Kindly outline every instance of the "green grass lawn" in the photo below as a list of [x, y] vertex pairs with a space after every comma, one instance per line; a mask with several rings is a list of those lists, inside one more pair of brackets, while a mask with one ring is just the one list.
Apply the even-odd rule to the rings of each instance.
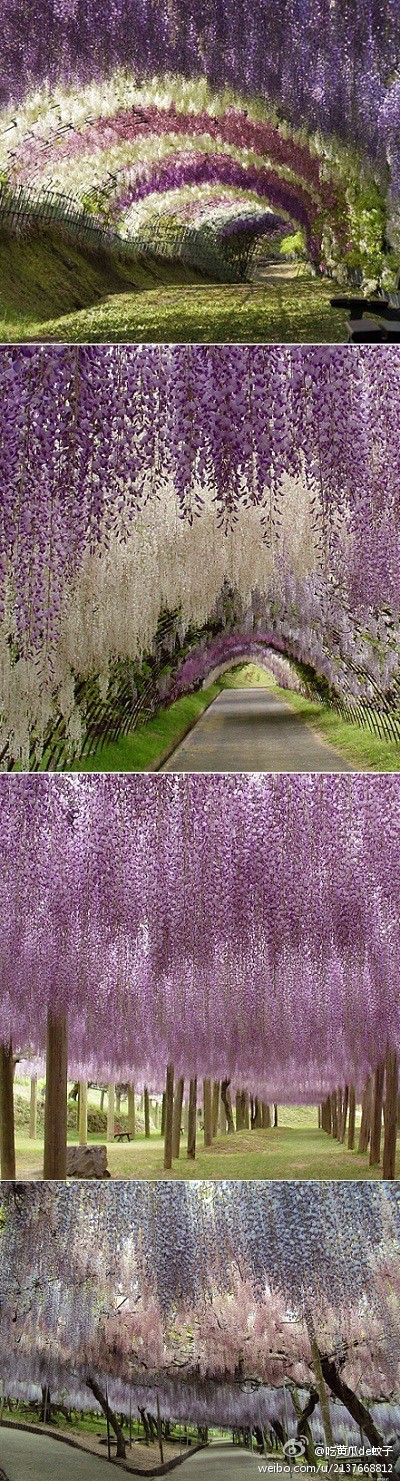
[[166, 263], [154, 258], [125, 263], [105, 253], [84, 252], [50, 231], [18, 241], [4, 237], [0, 239], [0, 336], [6, 342], [33, 340], [127, 342], [342, 342], [347, 340], [347, 316], [329, 307], [336, 285], [313, 278], [306, 268], [286, 277], [278, 274], [258, 283], [215, 284], [181, 263]]
[[[75, 315], [91, 310], [95, 316], [99, 307], [104, 301], [120, 295], [132, 298], [149, 290], [156, 294], [167, 286], [180, 288], [199, 282], [199, 274], [180, 263], [161, 263], [155, 258], [137, 259], [132, 262], [125, 262], [106, 252], [84, 251], [67, 239], [50, 230], [18, 239], [0, 235], [0, 337], [5, 342], [48, 338], [53, 321], [63, 322], [64, 316]], [[57, 330], [54, 337], [62, 341], [66, 336]]]
[[138, 726], [136, 730], [115, 743], [111, 743], [100, 748], [91, 756], [85, 756], [72, 764], [70, 769], [77, 772], [88, 771], [136, 771], [156, 769], [171, 747], [177, 746], [203, 712], [220, 691], [222, 684], [221, 680], [204, 691], [198, 691], [177, 701], [166, 709], [161, 709], [155, 717], [145, 725]]
[[333, 293], [333, 285], [306, 278], [293, 283], [228, 285], [215, 284], [165, 287], [134, 293], [114, 293], [95, 306], [48, 321], [31, 325], [23, 338], [65, 341], [116, 342], [256, 342], [288, 343], [343, 342], [348, 338], [346, 315], [331, 309], [329, 300]]
[[[283, 689], [273, 682], [270, 686], [279, 697], [290, 705], [311, 728], [333, 747], [337, 748], [340, 753], [358, 770], [394, 771], [400, 768], [400, 744], [381, 740], [367, 729], [352, 723], [342, 720], [339, 714], [326, 705], [305, 698], [296, 692]], [[257, 669], [255, 665], [245, 665], [228, 674], [220, 681], [227, 687], [241, 687], [249, 682], [251, 685], [263, 683], [263, 669]]]
[[[284, 1124], [280, 1107], [278, 1129], [241, 1131], [230, 1136], [220, 1134], [209, 1149], [204, 1147], [202, 1132], [198, 1136], [196, 1161], [188, 1161], [185, 1154], [185, 1137], [182, 1138], [180, 1159], [174, 1162], [171, 1172], [163, 1173], [163, 1144], [160, 1134], [155, 1133], [147, 1140], [142, 1136], [129, 1143], [117, 1143], [108, 1145], [108, 1165], [112, 1177], [157, 1180], [166, 1178], [183, 1179], [334, 1179], [356, 1180], [381, 1177], [381, 1167], [369, 1170], [368, 1155], [350, 1152], [317, 1127], [316, 1109], [312, 1112], [314, 1124], [300, 1125], [291, 1108], [292, 1125]], [[34, 1178], [42, 1176], [43, 1136], [34, 1143], [18, 1131], [16, 1139], [17, 1153], [17, 1178]], [[88, 1140], [103, 1143], [105, 1139], [97, 1134]], [[69, 1143], [76, 1141], [76, 1134], [68, 1134]], [[398, 1152], [398, 1173], [400, 1177], [400, 1138]]]
[[306, 699], [294, 692], [282, 689], [266, 671], [254, 664], [244, 664], [223, 674], [212, 686], [180, 699], [166, 709], [160, 709], [156, 717], [116, 743], [99, 748], [93, 755], [74, 762], [70, 769], [76, 771], [136, 771], [157, 769], [171, 747], [177, 746], [208, 705], [223, 688], [242, 687], [267, 687], [295, 710], [304, 721], [358, 770], [393, 771], [400, 769], [400, 745], [381, 741], [368, 730], [342, 720], [340, 716], [325, 705]]

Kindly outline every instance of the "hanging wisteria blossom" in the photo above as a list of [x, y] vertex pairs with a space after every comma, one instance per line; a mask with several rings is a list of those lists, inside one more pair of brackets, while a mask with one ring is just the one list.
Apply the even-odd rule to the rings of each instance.
[[[78, 1398], [89, 1408], [91, 1375], [109, 1391], [117, 1408], [127, 1411], [130, 1403], [154, 1408], [158, 1392], [164, 1414], [205, 1423], [269, 1423], [282, 1412], [282, 1380], [308, 1392], [315, 1381], [315, 1348], [333, 1392], [336, 1374], [344, 1399], [335, 1423], [349, 1422], [355, 1390], [362, 1401], [395, 1400], [399, 1393], [399, 1192], [384, 1185], [223, 1183], [218, 1186], [201, 1183], [161, 1185], [119, 1183], [105, 1188], [101, 1199], [91, 1187], [3, 1186], [3, 1231], [0, 1235], [1, 1373], [7, 1372], [7, 1385], [22, 1393], [41, 1383]], [[382, 1405], [376, 1404], [373, 1412], [377, 1425]]]
[[399, 790], [396, 776], [99, 776], [2, 778], [0, 790], [0, 957], [3, 988], [0, 1012], [0, 1039], [28, 1059], [45, 1056], [47, 1012], [68, 1014], [70, 1076], [103, 1081], [112, 1079], [164, 1089], [166, 1065], [173, 1063], [177, 1076], [227, 1078], [267, 1102], [321, 1102], [338, 1084], [354, 1085], [360, 1098], [368, 1075], [382, 1062], [388, 1045], [393, 1052], [400, 1050], [399, 941]]
[[400, 363], [395, 348], [353, 347], [52, 347], [2, 350], [0, 368], [0, 752], [3, 765], [37, 765], [44, 749], [50, 754], [53, 731], [61, 726], [63, 758], [80, 753], [96, 696], [86, 687], [95, 680], [97, 700], [111, 705], [116, 685], [124, 683], [124, 723], [135, 724], [141, 663], [152, 654], [152, 673], [161, 675], [158, 702], [202, 679], [212, 666], [211, 639], [236, 636], [244, 652], [256, 642], [309, 665], [345, 702], [360, 701], [370, 713], [397, 712], [399, 673], [399, 613]]
[[209, 1], [206, 14], [189, 0], [176, 6], [162, 0], [138, 5], [136, 0], [118, 0], [112, 7], [89, 0], [41, 0], [39, 13], [23, 15], [12, 0], [2, 0], [2, 113], [1, 148], [2, 180], [10, 185], [33, 184], [42, 194], [55, 188], [62, 199], [71, 194], [92, 211], [116, 214], [121, 232], [132, 236], [131, 206], [148, 193], [158, 195], [161, 208], [164, 192], [175, 192], [179, 218], [181, 190], [189, 185], [193, 200], [204, 182], [249, 189], [304, 228], [310, 255], [325, 267], [348, 261], [361, 264], [385, 257], [385, 229], [394, 248], [400, 247], [398, 206], [400, 25], [397, 0], [310, 0], [257, 1], [250, 8], [242, 2], [235, 9]]

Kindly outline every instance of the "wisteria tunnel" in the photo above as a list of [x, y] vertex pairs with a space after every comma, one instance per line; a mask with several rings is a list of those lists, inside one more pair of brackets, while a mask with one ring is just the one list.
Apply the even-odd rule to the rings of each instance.
[[167, 1172], [195, 1171], [196, 1143], [222, 1151], [221, 1134], [264, 1129], [270, 1144], [278, 1104], [315, 1107], [315, 1137], [325, 1156], [334, 1139], [346, 1148], [344, 1177], [359, 1166], [349, 1152], [368, 1153], [362, 1166], [391, 1179], [396, 1171], [400, 1029], [398, 981], [399, 919], [398, 889], [399, 807], [397, 776], [241, 776], [34, 777], [2, 778], [0, 797], [2, 999], [0, 1013], [1, 1067], [1, 1144], [3, 1176], [15, 1177], [14, 1078], [29, 1077], [37, 1175], [43, 1141], [38, 1125], [38, 1085], [45, 1077], [44, 1176], [64, 1178], [68, 1161], [79, 1153], [70, 1143], [67, 1089], [79, 1092], [79, 1144], [88, 1146], [88, 1082], [107, 1093], [107, 1144], [123, 1134], [121, 1095], [125, 1100], [128, 1166], [134, 1150], [138, 1093], [144, 1097], [148, 1155], [156, 1138]]
[[0, 229], [11, 241], [49, 230], [64, 234], [91, 253], [109, 250], [121, 261], [156, 256], [185, 264], [221, 282], [237, 281], [294, 244], [316, 274], [355, 285], [375, 279], [388, 288], [395, 286], [400, 264], [399, 181], [400, 17], [396, 0], [283, 0], [279, 8], [270, 0], [232, 6], [213, 0], [201, 5], [119, 0], [111, 7], [96, 0], [42, 0], [36, 11], [2, 0], [3, 45], [0, 126]]
[[45, 1390], [49, 1404], [109, 1410], [118, 1455], [123, 1458], [138, 1417], [157, 1418], [159, 1435], [183, 1420], [196, 1426], [198, 1440], [205, 1444], [210, 1426], [230, 1427], [239, 1443], [246, 1436], [260, 1453], [271, 1453], [276, 1445], [302, 1437], [307, 1460], [315, 1465], [321, 1443], [362, 1443], [383, 1460], [399, 1422], [399, 1192], [387, 1185], [293, 1184], [289, 1191], [281, 1184], [223, 1182], [217, 1187], [198, 1183], [190, 1186], [108, 1185], [100, 1202], [92, 1188], [3, 1184], [0, 1242], [1, 1366], [9, 1399], [21, 1397], [34, 1409]]
[[45, 347], [3, 349], [0, 365], [1, 406], [1, 766], [58, 769], [94, 756], [101, 770], [103, 743], [134, 731], [136, 724], [201, 686], [211, 673], [242, 655], [265, 658], [281, 686], [315, 693], [343, 716], [396, 744], [399, 732], [399, 614], [400, 362], [395, 347], [219, 347]]

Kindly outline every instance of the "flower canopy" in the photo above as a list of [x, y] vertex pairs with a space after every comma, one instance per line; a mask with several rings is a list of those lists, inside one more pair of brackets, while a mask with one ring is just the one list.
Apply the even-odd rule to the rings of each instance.
[[[0, 572], [1, 756], [5, 765], [21, 757], [26, 767], [40, 758], [44, 739], [61, 715], [67, 754], [79, 751], [86, 725], [87, 695], [78, 686], [97, 676], [102, 697], [111, 696], [116, 661], [139, 666], [156, 647], [168, 694], [174, 670], [196, 646], [204, 629], [236, 631], [250, 646], [254, 638], [308, 664], [343, 696], [389, 712], [397, 709], [399, 627], [400, 362], [395, 348], [355, 347], [54, 347], [3, 349], [0, 370]], [[131, 716], [137, 699], [136, 676], [129, 670]]]
[[92, 1186], [3, 1185], [3, 1231], [0, 1235], [0, 1291], [1, 1313], [0, 1372], [6, 1372], [8, 1389], [17, 1384], [25, 1391], [40, 1382], [74, 1395], [94, 1372], [109, 1388], [120, 1408], [145, 1401], [152, 1407], [158, 1388], [165, 1413], [206, 1422], [266, 1422], [279, 1411], [282, 1380], [309, 1388], [314, 1380], [312, 1341], [323, 1355], [339, 1364], [345, 1381], [365, 1399], [394, 1399], [399, 1392], [399, 1187], [361, 1184], [198, 1183], [172, 1185], [120, 1183], [104, 1187], [101, 1200]]
[[321, 1101], [336, 1085], [353, 1084], [361, 1097], [367, 1075], [392, 1051], [400, 1049], [399, 938], [399, 790], [396, 776], [163, 776], [2, 777], [0, 792], [0, 952], [2, 984], [0, 1038], [28, 1059], [45, 1054], [47, 1010], [68, 1014], [70, 1075], [105, 1080], [113, 1078], [163, 1089], [167, 1064], [174, 1063], [176, 1076], [226, 1078], [267, 1102]]
[[332, 267], [339, 261], [380, 264], [387, 192], [391, 243], [400, 248], [398, 213], [399, 171], [400, 24], [397, 0], [281, 0], [258, 0], [249, 7], [241, 1], [233, 10], [225, 0], [207, 0], [206, 4], [139, 3], [135, 0], [65, 0], [42, 0], [34, 19], [12, 0], [3, 0], [1, 11], [3, 45], [1, 150], [4, 180], [79, 198], [87, 208], [114, 218], [122, 235], [136, 236], [138, 205], [145, 200], [152, 215], [163, 214], [163, 200], [173, 194], [176, 218], [181, 221], [185, 192], [210, 215], [202, 193], [228, 189], [237, 197], [236, 216], [242, 217], [240, 192], [251, 193], [303, 229], [311, 258]]

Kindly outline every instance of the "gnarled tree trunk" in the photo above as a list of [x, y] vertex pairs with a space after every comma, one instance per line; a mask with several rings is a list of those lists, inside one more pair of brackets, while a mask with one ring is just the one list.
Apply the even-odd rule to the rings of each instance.
[[375, 1446], [382, 1446], [384, 1441], [373, 1420], [369, 1410], [360, 1399], [349, 1387], [342, 1377], [334, 1362], [327, 1357], [321, 1356], [321, 1365], [324, 1378], [332, 1392], [344, 1405], [361, 1430], [365, 1433], [371, 1444]]
[[228, 1134], [232, 1134], [235, 1129], [230, 1095], [229, 1090], [230, 1080], [229, 1079], [221, 1081], [221, 1099], [224, 1106], [226, 1118]]
[[117, 1417], [110, 1407], [106, 1395], [104, 1395], [96, 1379], [90, 1375], [86, 1379], [86, 1384], [93, 1394], [115, 1434], [117, 1443], [117, 1458], [126, 1460], [126, 1444], [121, 1425]]

